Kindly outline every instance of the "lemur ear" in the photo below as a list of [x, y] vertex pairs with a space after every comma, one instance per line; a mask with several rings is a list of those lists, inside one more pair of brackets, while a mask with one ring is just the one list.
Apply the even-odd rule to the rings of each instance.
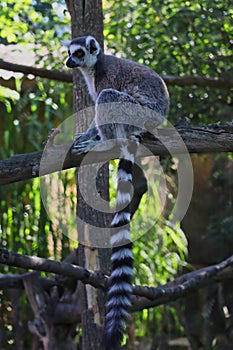
[[71, 42], [71, 40], [62, 40], [61, 42], [62, 46], [66, 46], [68, 48], [70, 46]]
[[99, 45], [95, 38], [91, 37], [88, 37], [87, 40], [87, 49], [89, 50], [90, 54], [94, 54], [94, 53], [98, 54], [99, 52]]

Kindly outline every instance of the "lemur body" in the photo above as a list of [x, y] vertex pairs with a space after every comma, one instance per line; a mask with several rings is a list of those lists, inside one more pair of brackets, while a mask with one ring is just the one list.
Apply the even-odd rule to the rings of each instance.
[[[119, 58], [115, 56], [104, 54], [101, 49], [98, 43], [94, 38], [89, 36], [75, 39], [71, 42], [69, 48], [70, 56], [66, 63], [69, 68], [79, 67], [79, 68], [82, 73], [88, 86], [89, 92], [94, 102], [96, 102], [97, 98], [104, 89], [113, 89], [127, 94], [133, 97], [142, 105], [152, 109], [160, 113], [164, 117], [168, 111], [169, 103], [169, 96], [164, 82], [158, 74], [149, 68], [135, 62], [128, 60]], [[80, 51], [80, 55], [84, 54], [84, 56], [80, 57], [75, 56], [76, 51]], [[87, 54], [92, 57], [86, 62]], [[93, 51], [90, 55], [89, 49]]]
[[[68, 44], [69, 57], [66, 63], [68, 67], [73, 68], [78, 67], [81, 71], [87, 84], [89, 92], [95, 104], [95, 116], [94, 121], [97, 131], [91, 129], [78, 139], [75, 148], [81, 152], [90, 150], [94, 145], [109, 139], [116, 138], [120, 140], [120, 160], [118, 168], [118, 182], [116, 208], [116, 213], [111, 224], [112, 230], [111, 242], [112, 248], [112, 270], [109, 282], [106, 322], [106, 349], [119, 349], [125, 325], [128, 315], [128, 310], [131, 304], [130, 297], [132, 290], [132, 284], [131, 280], [133, 273], [132, 243], [130, 237], [130, 213], [131, 190], [130, 185], [133, 180], [134, 161], [140, 139], [140, 133], [139, 128], [143, 128], [148, 121], [157, 124], [162, 122], [169, 108], [169, 97], [166, 86], [160, 76], [149, 68], [131, 61], [104, 54], [95, 38], [89, 36], [75, 39]], [[140, 118], [132, 125], [127, 121], [133, 118]], [[142, 107], [146, 107], [146, 112], [142, 111]], [[138, 175], [143, 178], [141, 170]], [[129, 138], [135, 142], [128, 142]], [[100, 139], [96, 138], [97, 133]]]

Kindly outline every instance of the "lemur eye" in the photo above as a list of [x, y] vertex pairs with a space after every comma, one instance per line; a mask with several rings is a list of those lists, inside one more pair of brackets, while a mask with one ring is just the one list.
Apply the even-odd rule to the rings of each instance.
[[73, 55], [79, 58], [82, 58], [84, 55], [84, 51], [82, 50], [79, 50], [75, 51]]

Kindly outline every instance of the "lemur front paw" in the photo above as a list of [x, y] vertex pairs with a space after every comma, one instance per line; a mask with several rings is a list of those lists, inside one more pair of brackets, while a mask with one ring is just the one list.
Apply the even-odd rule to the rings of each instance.
[[93, 129], [90, 129], [85, 133], [79, 135], [75, 137], [74, 144], [73, 143], [72, 153], [77, 154], [87, 153], [90, 151], [99, 144], [101, 143], [101, 138], [96, 128], [91, 128]]

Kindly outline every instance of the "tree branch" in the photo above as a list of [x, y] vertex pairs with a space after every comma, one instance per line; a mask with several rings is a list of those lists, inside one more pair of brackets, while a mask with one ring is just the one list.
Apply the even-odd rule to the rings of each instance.
[[39, 257], [20, 254], [14, 252], [10, 252], [4, 248], [0, 248], [0, 262], [7, 265], [27, 269], [32, 269], [38, 271], [52, 272], [53, 273], [75, 278], [81, 281], [86, 284], [90, 284], [95, 287], [99, 287], [106, 288], [107, 279], [102, 275], [98, 272], [90, 271], [81, 267], [63, 262], [59, 262]]
[[3, 69], [8, 71], [19, 72], [26, 74], [30, 74], [44, 78], [49, 78], [47, 79], [54, 80], [64, 82], [72, 83], [73, 79], [72, 74], [64, 72], [57, 70], [51, 70], [47, 69], [37, 68], [30, 66], [22, 65], [5, 61], [1, 59], [0, 62], [0, 69]]
[[[174, 130], [167, 128], [158, 130], [159, 139], [156, 139], [150, 135], [145, 135], [142, 144], [155, 155], [160, 155], [164, 156], [169, 155], [169, 149], [174, 154], [184, 153], [184, 147], [179, 140], [180, 135], [184, 142], [189, 153], [202, 153], [229, 152], [233, 152], [233, 123], [226, 125], [217, 124], [206, 127], [196, 126], [178, 125], [176, 129], [179, 134], [174, 133]], [[75, 155], [71, 150], [73, 144], [56, 146], [50, 141], [47, 142], [51, 142], [51, 146], [46, 148], [46, 159], [48, 164], [43, 163], [43, 172], [40, 172], [40, 166], [43, 153], [42, 151], [25, 154], [15, 155], [7, 159], [0, 161], [0, 185], [8, 184], [10, 183], [29, 179], [54, 172], [74, 167], [79, 167], [85, 154], [79, 155]], [[88, 157], [88, 163], [94, 163], [109, 160], [109, 152], [94, 152], [93, 156]], [[119, 158], [118, 150], [111, 153], [113, 158]], [[64, 162], [61, 164], [61, 158], [64, 158]], [[65, 151], [66, 156], [63, 157]], [[149, 153], [141, 156], [148, 155]]]
[[[183, 77], [175, 76], [163, 76], [164, 81], [169, 85], [188, 86], [195, 85], [205, 87], [217, 88], [222, 89], [229, 89], [233, 87], [233, 79], [227, 78], [229, 79], [219, 78], [210, 78], [195, 76], [181, 76]], [[47, 78], [53, 80], [64, 82], [72, 83], [73, 79], [72, 74], [64, 72], [57, 70], [51, 70], [33, 67], [9, 62], [0, 59], [0, 69], [2, 69], [10, 71], [19, 72], [26, 74], [30, 74], [44, 78]]]
[[[200, 288], [208, 285], [216, 281], [220, 281], [232, 278], [233, 256], [217, 264], [185, 274], [162, 286], [156, 287], [139, 286], [135, 285], [133, 287], [133, 292], [134, 296], [132, 298], [133, 303], [132, 310], [133, 312], [167, 303], [181, 298]], [[30, 269], [58, 274], [81, 280], [85, 284], [89, 284], [97, 288], [107, 288], [108, 281], [108, 277], [98, 271], [91, 271], [76, 265], [54, 261], [48, 259], [32, 256], [22, 255], [0, 248], [0, 263], [12, 266], [19, 267], [26, 269]], [[43, 286], [48, 287], [50, 282], [52, 286], [52, 281], [45, 281]], [[16, 287], [16, 284], [8, 284], [8, 287]], [[25, 279], [25, 274], [20, 278]], [[22, 280], [19, 285], [21, 289]], [[21, 277], [17, 276], [17, 280]]]
[[146, 308], [155, 307], [159, 305], [174, 301], [181, 298], [186, 296], [193, 292], [210, 284], [214, 282], [228, 279], [232, 279], [233, 255], [227, 259], [217, 264], [196, 270], [183, 275], [166, 284], [163, 286], [156, 287], [134, 286], [134, 295], [141, 296], [141, 299], [134, 297], [134, 304], [131, 311], [138, 311]]
[[163, 78], [167, 85], [189, 86], [196, 85], [196, 86], [207, 87], [222, 89], [231, 89], [233, 86], [233, 79], [213, 78], [209, 78], [198, 76], [163, 76]]
[[[0, 274], [0, 290], [11, 288], [16, 289], [24, 289], [23, 280], [23, 279], [27, 274], [31, 274], [31, 272], [23, 274], [7, 274], [9, 275], [4, 274]], [[50, 278], [39, 277], [40, 282], [44, 289], [47, 290], [55, 285], [59, 284], [58, 283]]]

